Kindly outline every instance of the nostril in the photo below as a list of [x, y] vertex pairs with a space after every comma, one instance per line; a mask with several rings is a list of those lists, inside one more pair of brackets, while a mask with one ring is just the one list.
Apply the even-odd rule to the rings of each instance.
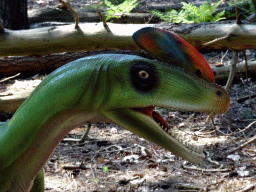
[[216, 95], [218, 96], [222, 96], [222, 92], [220, 91], [216, 91]]
[[198, 68], [196, 71], [196, 76], [200, 78], [201, 76], [202, 78], [202, 74], [200, 70]]

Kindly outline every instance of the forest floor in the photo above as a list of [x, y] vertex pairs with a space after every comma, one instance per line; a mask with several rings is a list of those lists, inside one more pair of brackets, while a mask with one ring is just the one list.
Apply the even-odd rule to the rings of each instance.
[[[103, 123], [93, 124], [88, 137], [84, 143], [68, 142], [61, 142], [47, 163], [44, 168], [45, 174], [45, 191], [53, 192], [62, 191], [92, 192], [137, 191], [170, 191], [174, 192], [179, 191], [185, 192], [204, 191], [237, 191], [241, 192], [252, 191], [256, 191], [256, 147], [253, 143], [233, 152], [226, 152], [253, 138], [256, 134], [256, 83], [255, 78], [247, 80], [242, 78], [235, 82], [229, 91], [231, 100], [228, 112], [215, 118], [215, 130], [212, 122], [207, 120], [207, 115], [198, 113], [176, 111], [171, 109], [156, 109], [165, 119], [171, 128], [176, 130], [182, 139], [194, 144], [201, 145], [208, 152], [210, 157], [214, 161], [206, 161], [199, 165], [189, 163], [174, 155], [170, 152], [147, 141], [116, 125]], [[13, 91], [19, 91], [19, 89], [25, 89], [29, 86], [35, 87], [44, 77], [39, 76], [22, 80], [8, 81], [10, 82], [16, 82], [16, 86], [9, 88]], [[231, 60], [231, 52], [224, 57], [225, 53], [220, 51], [203, 54], [209, 64], [214, 64], [219, 63], [223, 58], [223, 63], [226, 64]], [[43, 1], [44, 0], [36, 1], [28, 0], [29, 9], [39, 8], [44, 6], [53, 5], [59, 1], [55, 0]], [[67, 137], [78, 138], [86, 131], [86, 125], [73, 130]], [[84, 4], [96, 3], [94, 1], [69, 1], [79, 8]], [[164, 5], [171, 3], [181, 2], [179, 1], [152, 1], [144, 0], [145, 4], [152, 3], [158, 3]], [[255, 51], [247, 51], [248, 59], [255, 60]], [[242, 60], [242, 54], [240, 54], [238, 59]], [[123, 51], [111, 51], [118, 53]], [[130, 54], [126, 50], [125, 54]], [[102, 53], [98, 50], [97, 54]]]

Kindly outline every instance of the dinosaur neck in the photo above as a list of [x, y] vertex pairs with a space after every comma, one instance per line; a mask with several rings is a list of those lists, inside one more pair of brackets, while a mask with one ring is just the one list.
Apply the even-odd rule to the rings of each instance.
[[[43, 167], [46, 162], [57, 146], [58, 144], [68, 132], [74, 128], [87, 122], [87, 121], [95, 116], [95, 114], [85, 111], [65, 110], [55, 115], [47, 121], [42, 127], [29, 146], [22, 155], [18, 157], [10, 167], [6, 168], [12, 171], [11, 183], [15, 186], [11, 186], [14, 190], [17, 186], [17, 190], [21, 188], [25, 191], [30, 191], [25, 187], [30, 186], [33, 186], [29, 183], [24, 183], [33, 181], [38, 173]], [[24, 179], [19, 179], [21, 177]]]
[[[85, 65], [82, 62], [81, 66], [77, 64], [77, 68], [73, 68], [72, 65], [63, 66], [62, 68], [57, 70], [46, 78], [43, 83], [40, 84], [23, 104], [8, 123], [4, 127], [0, 129], [0, 163], [3, 169], [12, 164], [31, 144], [34, 139], [39, 133], [44, 125], [57, 114], [65, 110], [74, 108], [83, 96], [83, 104], [78, 104], [84, 109], [92, 109], [91, 105], [94, 91], [91, 87], [96, 83], [99, 71], [95, 66]], [[85, 71], [87, 72], [85, 76]]]

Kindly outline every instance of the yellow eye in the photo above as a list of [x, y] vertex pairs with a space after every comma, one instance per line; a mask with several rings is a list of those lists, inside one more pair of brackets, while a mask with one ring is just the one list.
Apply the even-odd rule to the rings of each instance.
[[140, 71], [139, 72], [139, 77], [143, 79], [147, 79], [149, 76], [149, 75], [146, 71], [142, 70]]

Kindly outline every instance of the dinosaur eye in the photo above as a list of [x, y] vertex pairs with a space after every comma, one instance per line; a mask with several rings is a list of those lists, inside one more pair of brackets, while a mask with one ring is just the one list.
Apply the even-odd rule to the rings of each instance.
[[142, 61], [137, 61], [130, 69], [130, 79], [134, 89], [140, 92], [147, 93], [151, 91], [156, 87], [157, 81], [157, 77], [155, 71], [156, 71], [154, 67], [150, 64], [146, 62]]
[[139, 77], [143, 78], [141, 79], [145, 79], [149, 78], [149, 74], [146, 72], [148, 71], [142, 70], [139, 72]]

